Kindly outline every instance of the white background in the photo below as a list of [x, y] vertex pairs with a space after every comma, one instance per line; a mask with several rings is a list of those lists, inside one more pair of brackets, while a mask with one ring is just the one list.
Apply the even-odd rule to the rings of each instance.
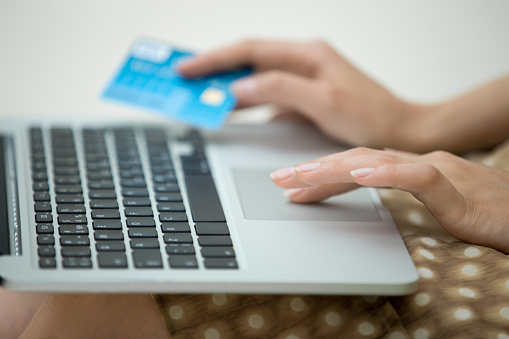
[[112, 76], [133, 40], [142, 35], [168, 41], [185, 48], [203, 51], [246, 38], [271, 38], [301, 40], [320, 38], [328, 41], [355, 64], [398, 95], [415, 101], [428, 102], [446, 99], [509, 72], [509, 1], [430, 0], [426, 1], [397, 0], [349, 1], [328, 1], [268, 0], [252, 1], [230, 0], [200, 1], [195, 0], [161, 1], [154, 0], [124, 1], [95, 0], [79, 1], [34, 0], [26, 1], [2, 0], [0, 4], [0, 114], [87, 114], [138, 115], [140, 111], [100, 101], [99, 94]]

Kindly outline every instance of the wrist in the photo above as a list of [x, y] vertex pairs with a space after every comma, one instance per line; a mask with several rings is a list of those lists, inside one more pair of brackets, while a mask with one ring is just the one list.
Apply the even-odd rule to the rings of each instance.
[[392, 136], [392, 140], [387, 143], [388, 147], [419, 153], [424, 153], [438, 149], [442, 138], [442, 129], [440, 125], [440, 116], [443, 109], [441, 104], [417, 104], [401, 100], [400, 104], [400, 109], [402, 113]]

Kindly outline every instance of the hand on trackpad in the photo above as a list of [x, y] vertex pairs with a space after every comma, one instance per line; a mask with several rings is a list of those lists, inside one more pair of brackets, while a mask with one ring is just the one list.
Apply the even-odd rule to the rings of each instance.
[[367, 190], [361, 189], [333, 197], [322, 203], [310, 204], [296, 204], [289, 201], [284, 195], [282, 189], [274, 185], [269, 174], [275, 169], [261, 169], [233, 168], [233, 174], [238, 193], [245, 218], [249, 220], [273, 220], [308, 221], [356, 221], [361, 222], [380, 221], [381, 219]]

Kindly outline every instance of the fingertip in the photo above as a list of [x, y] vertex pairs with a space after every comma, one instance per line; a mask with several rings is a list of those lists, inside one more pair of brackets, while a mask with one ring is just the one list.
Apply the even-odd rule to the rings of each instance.
[[257, 87], [255, 80], [251, 77], [248, 77], [237, 80], [231, 86], [231, 90], [236, 97], [240, 99], [250, 99], [254, 98], [256, 93]]

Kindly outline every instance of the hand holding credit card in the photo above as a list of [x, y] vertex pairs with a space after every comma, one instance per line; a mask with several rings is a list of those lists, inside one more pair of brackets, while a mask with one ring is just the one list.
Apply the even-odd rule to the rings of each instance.
[[103, 97], [147, 109], [160, 112], [166, 117], [201, 128], [212, 129], [221, 128], [237, 101], [229, 88], [235, 80], [248, 75], [253, 71], [248, 67], [231, 72], [221, 73], [198, 79], [187, 79], [180, 76], [177, 70], [177, 65], [182, 59], [190, 57], [194, 53], [174, 48], [167, 43], [146, 38], [141, 38], [136, 40], [132, 46], [126, 59], [103, 93]]

